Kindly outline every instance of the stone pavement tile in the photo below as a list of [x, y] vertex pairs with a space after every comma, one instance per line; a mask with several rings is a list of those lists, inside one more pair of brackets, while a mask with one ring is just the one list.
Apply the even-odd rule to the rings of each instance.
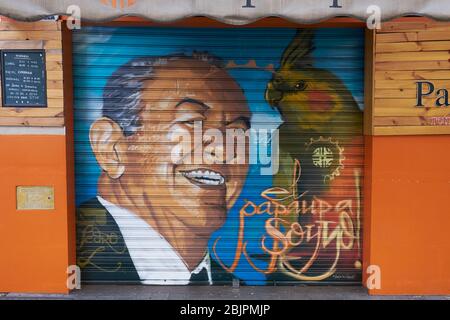
[[56, 299], [79, 300], [169, 300], [173, 299], [180, 300], [270, 300], [309, 300], [313, 299], [320, 300], [389, 300], [397, 299], [420, 300], [450, 300], [450, 296], [370, 296], [365, 289], [361, 287], [339, 286], [269, 286], [265, 287], [261, 286], [243, 286], [236, 288], [229, 286], [144, 286], [119, 285], [84, 285], [81, 290], [75, 290], [69, 295], [16, 294], [12, 293], [6, 294], [0, 294], [0, 299]]
[[153, 294], [148, 297], [148, 300], [168, 300], [169, 298], [169, 293], [155, 293], [157, 294]]
[[57, 294], [34, 294], [12, 293], [8, 293], [0, 298], [0, 300], [74, 300], [74, 297], [70, 296], [71, 295]]

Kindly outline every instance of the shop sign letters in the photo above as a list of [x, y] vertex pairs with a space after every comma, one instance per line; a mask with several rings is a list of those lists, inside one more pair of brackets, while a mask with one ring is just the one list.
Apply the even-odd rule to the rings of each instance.
[[417, 99], [416, 103], [416, 107], [424, 107], [424, 103], [423, 99], [427, 97], [435, 99], [434, 105], [437, 107], [450, 107], [449, 100], [449, 89], [445, 88], [436, 88], [433, 82], [429, 81], [417, 81], [416, 84], [416, 90], [417, 94], [416, 95]]

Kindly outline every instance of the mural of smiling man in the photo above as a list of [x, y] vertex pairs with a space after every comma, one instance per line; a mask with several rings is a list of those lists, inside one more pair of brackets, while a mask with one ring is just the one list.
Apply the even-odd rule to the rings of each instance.
[[[104, 88], [102, 114], [92, 125], [89, 134], [91, 147], [102, 172], [98, 181], [97, 192], [98, 196], [80, 205], [78, 209], [78, 264], [82, 269], [82, 280], [138, 282], [145, 284], [206, 284], [229, 283], [233, 276], [225, 271], [210, 258], [207, 246], [211, 234], [224, 225], [228, 210], [232, 207], [240, 193], [248, 172], [248, 164], [233, 164], [217, 161], [212, 164], [194, 164], [173, 161], [172, 154], [177, 142], [172, 138], [180, 133], [193, 132], [198, 123], [206, 130], [249, 129], [250, 113], [244, 94], [239, 86], [224, 69], [219, 60], [207, 54], [193, 54], [192, 56], [176, 55], [157, 57], [144, 57], [131, 60], [113, 73]], [[199, 145], [192, 144], [191, 156], [212, 143], [206, 136]], [[209, 148], [211, 157], [216, 157], [217, 149]]]

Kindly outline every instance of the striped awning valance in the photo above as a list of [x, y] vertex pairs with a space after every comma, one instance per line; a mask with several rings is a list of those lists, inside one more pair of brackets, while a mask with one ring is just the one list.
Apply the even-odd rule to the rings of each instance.
[[427, 16], [442, 20], [450, 20], [450, 0], [15, 0], [0, 0], [0, 14], [19, 20], [38, 20], [51, 15], [65, 15], [69, 12], [73, 12], [73, 4], [80, 9], [82, 20], [91, 21], [106, 21], [115, 19], [122, 16], [137, 16], [160, 22], [168, 22], [194, 16], [206, 16], [230, 24], [246, 24], [265, 17], [279, 17], [299, 23], [313, 23], [339, 16], [354, 17], [363, 20], [367, 19], [373, 12], [373, 6], [380, 11], [382, 21], [405, 15], [416, 15]]

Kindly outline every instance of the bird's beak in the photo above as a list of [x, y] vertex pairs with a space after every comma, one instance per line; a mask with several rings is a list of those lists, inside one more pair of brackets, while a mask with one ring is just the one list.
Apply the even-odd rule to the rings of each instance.
[[278, 103], [282, 100], [283, 96], [283, 92], [280, 91], [274, 88], [273, 84], [270, 82], [267, 86], [265, 94], [265, 98], [271, 106], [278, 106]]

